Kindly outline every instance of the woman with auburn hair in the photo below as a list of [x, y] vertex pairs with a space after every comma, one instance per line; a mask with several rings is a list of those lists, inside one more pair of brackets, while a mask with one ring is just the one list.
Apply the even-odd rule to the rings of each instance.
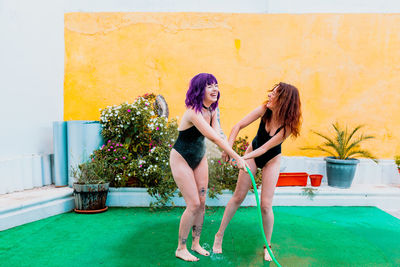
[[220, 95], [217, 81], [213, 74], [201, 73], [192, 78], [186, 97], [185, 103], [187, 108], [183, 116], [178, 129], [179, 133], [178, 137], [170, 153], [170, 164], [173, 176], [176, 183], [186, 202], [186, 208], [182, 215], [180, 222], [178, 246], [175, 253], [176, 257], [188, 261], [198, 261], [199, 259], [193, 255], [187, 250], [186, 243], [191, 227], [192, 229], [192, 250], [204, 256], [209, 256], [209, 252], [200, 246], [200, 236], [204, 219], [206, 194], [208, 183], [208, 169], [207, 160], [205, 154], [206, 149], [205, 144], [204, 137], [206, 137], [225, 151], [225, 155], [228, 155], [237, 161], [238, 168], [244, 169], [247, 165], [244, 159], [237, 154], [229, 145], [226, 139], [219, 136], [220, 128], [217, 118], [217, 112], [215, 111], [218, 106], [218, 102]]
[[[260, 118], [260, 122], [257, 134], [247, 149], [243, 157], [249, 166], [254, 176], [258, 168], [262, 168], [261, 205], [263, 224], [265, 234], [270, 248], [274, 219], [272, 204], [273, 197], [280, 170], [281, 152], [281, 145], [286, 138], [290, 135], [297, 137], [300, 131], [301, 107], [299, 92], [297, 88], [292, 85], [281, 82], [272, 88], [268, 95], [268, 100], [262, 105], [255, 109], [236, 124], [232, 129], [229, 138], [229, 144], [232, 146], [240, 130]], [[252, 185], [249, 175], [246, 171], [240, 170], [236, 187], [232, 197], [226, 206], [219, 230], [216, 234], [213, 246], [213, 253], [222, 253], [222, 243], [225, 229], [239, 207], [245, 198]], [[265, 246], [264, 249], [264, 258], [267, 262], [272, 260]], [[229, 155], [223, 153], [223, 157], [225, 161], [229, 161]]]

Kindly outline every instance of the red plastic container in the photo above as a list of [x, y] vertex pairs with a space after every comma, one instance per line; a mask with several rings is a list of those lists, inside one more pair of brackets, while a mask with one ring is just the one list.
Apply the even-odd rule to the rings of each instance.
[[311, 174], [310, 176], [311, 184], [313, 187], [317, 187], [320, 186], [323, 175], [317, 174]]
[[307, 184], [307, 182], [308, 174], [304, 172], [294, 172], [292, 173], [280, 173], [277, 184], [277, 186], [306, 186]]

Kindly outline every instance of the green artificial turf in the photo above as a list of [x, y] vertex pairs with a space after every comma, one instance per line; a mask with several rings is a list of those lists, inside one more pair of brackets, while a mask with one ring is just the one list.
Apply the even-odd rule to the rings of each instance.
[[[99, 214], [84, 214], [66, 213], [0, 232], [0, 266], [220, 266], [275, 266], [275, 264], [263, 262], [263, 241], [260, 231], [256, 207], [239, 209], [226, 230], [222, 255], [199, 256], [200, 261], [195, 263], [187, 263], [174, 257], [174, 252], [177, 246], [178, 226], [183, 207], [165, 210], [151, 211], [147, 208], [110, 208], [107, 212]], [[272, 244], [276, 257], [282, 266], [400, 266], [400, 220], [376, 208], [370, 207], [274, 207], [275, 223]], [[211, 251], [214, 235], [218, 229], [224, 208], [207, 208], [201, 242], [206, 249]]]

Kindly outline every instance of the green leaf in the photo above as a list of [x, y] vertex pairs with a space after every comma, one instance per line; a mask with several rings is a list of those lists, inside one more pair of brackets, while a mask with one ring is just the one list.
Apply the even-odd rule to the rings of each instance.
[[[345, 159], [353, 155], [361, 155], [370, 158], [374, 159], [371, 153], [365, 150], [361, 150], [359, 146], [361, 142], [370, 139], [374, 138], [374, 136], [361, 134], [360, 136], [353, 141], [351, 141], [354, 136], [364, 125], [359, 125], [350, 131], [349, 131], [347, 125], [344, 130], [337, 121], [330, 125], [334, 128], [334, 133], [333, 137], [330, 137], [317, 131], [311, 130], [312, 133], [318, 135], [326, 141], [320, 145], [312, 147], [303, 147], [299, 149], [306, 150], [318, 150], [333, 156], [339, 159]], [[327, 148], [329, 148], [334, 149], [332, 151]]]

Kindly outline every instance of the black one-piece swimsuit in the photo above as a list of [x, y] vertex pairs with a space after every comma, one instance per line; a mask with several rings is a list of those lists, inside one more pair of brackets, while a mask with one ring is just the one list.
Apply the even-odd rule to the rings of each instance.
[[[188, 164], [193, 170], [199, 165], [205, 154], [206, 150], [205, 142], [204, 137], [198, 129], [194, 125], [186, 130], [180, 131], [176, 142], [173, 147], [185, 160]], [[212, 119], [211, 117], [210, 126], [212, 125]]]
[[[281, 130], [283, 126], [279, 127], [273, 136], [271, 136], [266, 132], [265, 127], [265, 122], [261, 119], [257, 134], [255, 138], [253, 139], [252, 144], [253, 151], [265, 144], [268, 141], [274, 136]], [[271, 160], [271, 159], [280, 154], [281, 154], [281, 143], [274, 147], [273, 147], [263, 154], [255, 158], [254, 157], [257, 168], [263, 168], [267, 162]]]

